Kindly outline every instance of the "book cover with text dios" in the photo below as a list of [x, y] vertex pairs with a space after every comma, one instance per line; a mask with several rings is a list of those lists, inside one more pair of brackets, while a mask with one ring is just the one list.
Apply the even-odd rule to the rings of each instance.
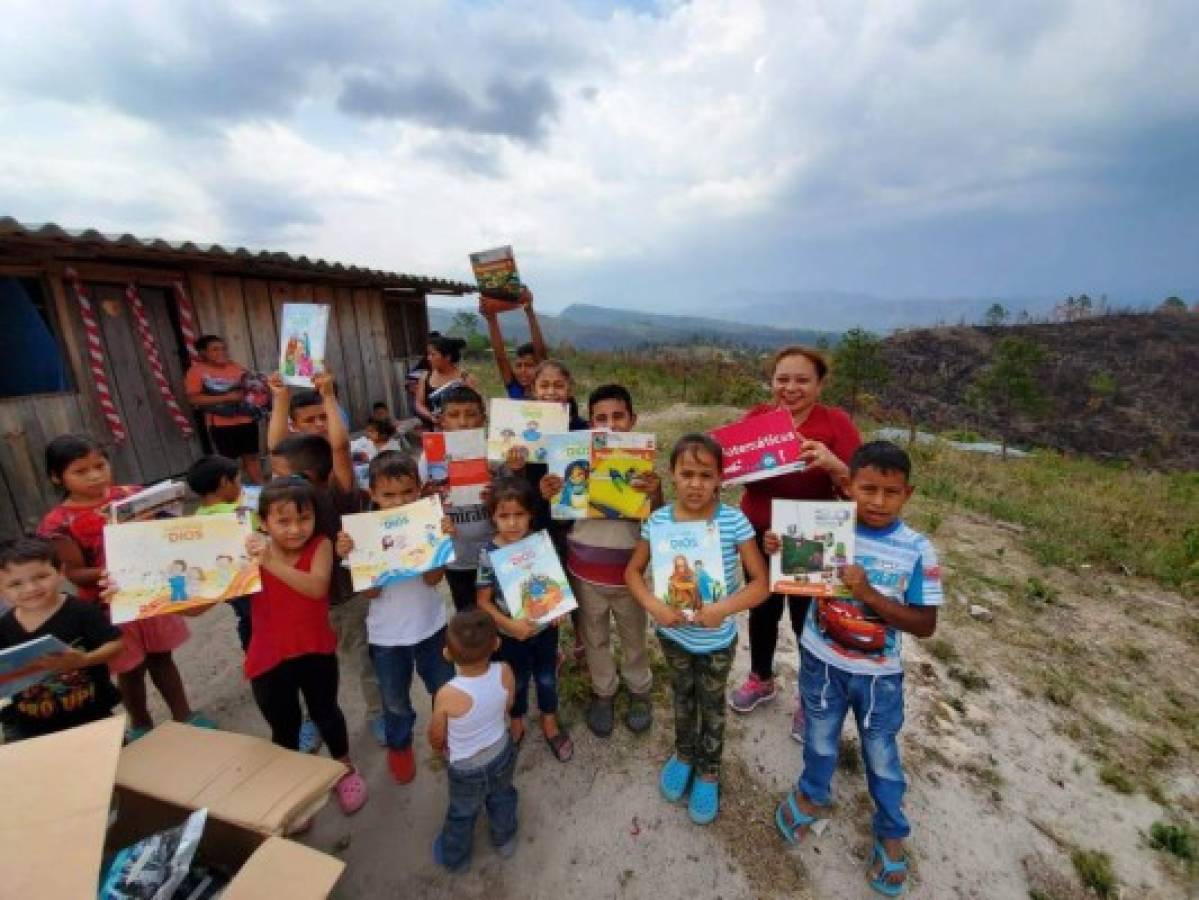
[[567, 404], [496, 398], [490, 400], [487, 448], [489, 461], [504, 462], [510, 449], [520, 447], [528, 450], [528, 462], [543, 463], [547, 462], [546, 435], [569, 432], [569, 414]]
[[355, 592], [410, 578], [455, 561], [452, 539], [442, 531], [443, 510], [439, 497], [430, 496], [398, 508], [342, 516], [342, 528], [353, 540], [354, 548], [347, 559]]
[[508, 546], [489, 551], [489, 557], [510, 616], [515, 619], [527, 619], [537, 624], [545, 624], [576, 609], [577, 603], [548, 533], [539, 531]]
[[651, 563], [654, 595], [665, 604], [679, 610], [690, 620], [703, 604], [720, 601], [727, 594], [719, 529], [714, 521], [704, 522], [650, 523]]
[[786, 410], [781, 409], [748, 418], [713, 430], [709, 433], [723, 447], [724, 463], [722, 479], [725, 484], [738, 484], [769, 478], [803, 469], [805, 465], [799, 458], [801, 441], [795, 430], [791, 416]]

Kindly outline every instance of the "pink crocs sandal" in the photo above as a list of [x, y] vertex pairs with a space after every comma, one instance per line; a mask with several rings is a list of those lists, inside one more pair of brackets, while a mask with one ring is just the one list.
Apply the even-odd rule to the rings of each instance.
[[367, 788], [365, 780], [356, 772], [352, 770], [338, 781], [334, 787], [338, 803], [343, 813], [348, 816], [357, 812], [365, 805], [367, 798]]

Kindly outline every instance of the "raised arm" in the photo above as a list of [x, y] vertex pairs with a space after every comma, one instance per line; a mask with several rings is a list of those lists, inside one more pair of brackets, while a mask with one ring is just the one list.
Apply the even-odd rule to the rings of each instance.
[[270, 452], [288, 436], [290, 391], [279, 372], [268, 375], [267, 382], [272, 398], [272, 404], [267, 433], [267, 447]]
[[328, 439], [332, 450], [333, 466], [333, 478], [338, 488], [344, 492], [353, 492], [356, 488], [356, 484], [350, 447], [350, 436], [337, 399], [334, 376], [328, 372], [315, 375], [312, 382], [321, 396], [328, 429]]
[[539, 321], [533, 307], [533, 293], [526, 287], [522, 289], [520, 302], [525, 311], [530, 331], [530, 339], [533, 345], [536, 358], [539, 363], [547, 359], [549, 355], [544, 337], [540, 328]]
[[502, 382], [505, 388], [514, 380], [514, 373], [509, 360], [498, 320], [500, 310], [494, 300], [486, 297], [480, 297], [479, 310], [487, 324], [489, 336], [495, 362], [500, 374]]

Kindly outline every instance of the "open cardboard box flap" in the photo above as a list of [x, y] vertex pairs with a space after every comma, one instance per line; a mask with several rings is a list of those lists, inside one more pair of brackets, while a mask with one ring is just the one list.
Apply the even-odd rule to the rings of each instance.
[[0, 820], [0, 896], [18, 898], [70, 898], [95, 897], [115, 775], [125, 727], [124, 717], [118, 716], [48, 736], [26, 740], [0, 747], [0, 794], [5, 808]]
[[[106, 838], [118, 840], [117, 847], [179, 822], [193, 810], [206, 806], [210, 811], [199, 855], [238, 871], [224, 895], [231, 900], [276, 896], [305, 900], [327, 897], [344, 868], [344, 862], [274, 835], [327, 803], [329, 789], [346, 770], [341, 763], [283, 750], [262, 739], [168, 723], [121, 751], [125, 720], [118, 716], [85, 726], [0, 747], [0, 794], [6, 807], [0, 823], [0, 898], [70, 898], [95, 896]], [[115, 781], [120, 815], [111, 832], [108, 826]]]
[[279, 835], [326, 804], [330, 789], [346, 771], [344, 764], [320, 757], [286, 751], [261, 738], [167, 722], [121, 752], [116, 779], [120, 790], [149, 797], [188, 810], [208, 807], [210, 817], [267, 835]]

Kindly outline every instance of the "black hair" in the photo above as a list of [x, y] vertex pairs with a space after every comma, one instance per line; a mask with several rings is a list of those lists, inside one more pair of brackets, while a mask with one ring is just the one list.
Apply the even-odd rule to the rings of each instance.
[[316, 510], [316, 490], [304, 477], [291, 476], [273, 480], [264, 487], [260, 495], [258, 513], [263, 522], [267, 519], [269, 511], [272, 507], [291, 503], [295, 505], [298, 511]]
[[494, 480], [487, 506], [487, 513], [489, 518], [495, 515], [497, 509], [502, 502], [513, 500], [518, 502], [531, 515], [535, 514], [537, 506], [537, 497], [530, 483], [524, 477], [503, 476]]
[[715, 458], [718, 470], [723, 470], [723, 450], [720, 444], [708, 434], [698, 433], [686, 433], [678, 439], [670, 455], [670, 467], [672, 471], [680, 459], [687, 454], [694, 456], [701, 450]]
[[55, 438], [48, 443], [45, 449], [45, 464], [48, 477], [59, 484], [65, 471], [72, 463], [93, 453], [98, 453], [107, 458], [107, 453], [101, 444], [89, 436], [78, 434], [64, 434]]
[[474, 404], [485, 414], [485, 404], [483, 399], [477, 391], [464, 384], [458, 384], [445, 391], [439, 399], [443, 412], [449, 404]]
[[900, 472], [906, 481], [910, 479], [911, 471], [911, 459], [906, 451], [892, 442], [877, 440], [860, 445], [851, 458], [849, 464], [849, 471], [851, 479], [860, 469], [873, 468], [883, 473]]
[[207, 334], [200, 337], [195, 341], [194, 346], [195, 351], [199, 354], [203, 354], [211, 344], [218, 342], [224, 343], [223, 338], [218, 335], [212, 334]]
[[240, 474], [240, 465], [236, 462], [220, 455], [209, 455], [196, 460], [188, 470], [185, 477], [186, 484], [192, 492], [202, 497], [216, 492], [225, 480], [233, 480]]
[[45, 562], [57, 569], [62, 569], [61, 560], [53, 542], [39, 537], [22, 537], [0, 544], [0, 569], [31, 562]]
[[381, 420], [369, 419], [364, 427], [374, 429], [385, 440], [395, 436], [397, 429], [394, 422], [389, 420]]
[[333, 468], [333, 457], [330, 443], [323, 435], [301, 434], [291, 434], [272, 448], [271, 455], [286, 459], [293, 474], [302, 474], [322, 483], [328, 479]]
[[323, 399], [319, 393], [314, 389], [305, 389], [291, 394], [289, 401], [289, 414], [293, 419], [297, 410], [302, 408], [323, 405]]
[[516, 349], [515, 352], [516, 357], [527, 356], [537, 357], [535, 345], [531, 342], [521, 343]]
[[411, 457], [396, 451], [392, 450], [380, 453], [371, 461], [368, 467], [368, 478], [371, 488], [375, 487], [378, 480], [383, 479], [394, 479], [409, 478], [420, 484], [419, 470], [415, 461]]
[[389, 407], [387, 403], [383, 401], [377, 401], [372, 405], [372, 410], [384, 409], [389, 411]]
[[594, 407], [603, 401], [614, 400], [622, 401], [626, 406], [630, 416], [634, 415], [634, 406], [630, 392], [622, 384], [608, 383], [598, 387], [591, 392], [588, 399], [588, 408], [589, 416], [593, 414]]
[[456, 364], [460, 361], [462, 351], [466, 345], [466, 340], [439, 335], [435, 338], [430, 334], [429, 344], [439, 353], [449, 359], [452, 363]]
[[447, 643], [454, 661], [461, 664], [471, 665], [482, 662], [490, 657], [494, 649], [497, 636], [497, 629], [494, 621], [488, 613], [477, 607], [470, 607], [455, 614], [450, 621], [447, 630]]

